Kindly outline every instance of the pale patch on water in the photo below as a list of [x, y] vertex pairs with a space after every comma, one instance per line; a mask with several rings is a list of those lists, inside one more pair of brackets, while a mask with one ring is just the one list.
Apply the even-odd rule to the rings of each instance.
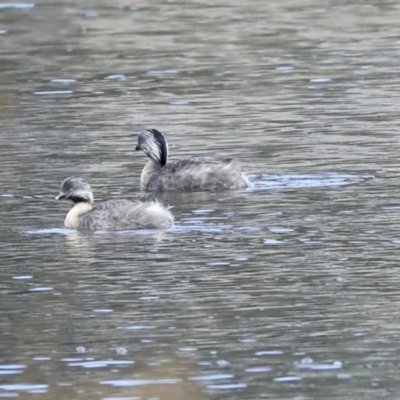
[[123, 379], [119, 380], [109, 380], [101, 381], [100, 384], [107, 385], [109, 385], [119, 387], [133, 386], [154, 385], [163, 385], [167, 384], [167, 385], [179, 383], [182, 380], [178, 379], [157, 379], [153, 380], [139, 379]]
[[152, 326], [138, 325], [133, 325], [129, 326], [121, 326], [117, 327], [117, 329], [128, 330], [149, 330], [156, 329], [156, 326]]
[[148, 75], [174, 75], [178, 74], [179, 71], [174, 69], [169, 69], [165, 70], [152, 70], [148, 71]]
[[99, 368], [111, 366], [119, 366], [130, 365], [134, 364], [134, 361], [130, 360], [90, 360], [88, 361], [76, 362], [72, 362], [68, 363], [68, 366], [77, 366], [89, 369], [95, 368]]
[[[134, 230], [112, 231], [103, 230], [93, 231], [80, 231], [63, 228], [49, 228], [47, 229], [42, 229], [25, 231], [24, 233], [30, 235], [44, 235], [55, 234], [68, 236], [71, 235], [87, 235], [89, 234], [95, 236], [110, 235], [110, 234], [118, 236], [119, 235], [151, 235], [158, 234], [165, 231], [153, 230], [147, 230], [143, 229], [139, 230]], [[169, 231], [170, 229], [164, 230]]]
[[243, 383], [228, 383], [230, 384], [211, 385], [210, 385], [206, 387], [210, 390], [227, 390], [242, 389], [247, 387], [247, 384]]
[[274, 378], [274, 381], [277, 382], [293, 382], [302, 380], [302, 378], [297, 376], [281, 376], [283, 377], [278, 377]]
[[254, 367], [246, 368], [246, 370], [244, 371], [251, 373], [259, 373], [271, 371], [271, 368], [269, 367], [265, 367], [259, 366], [261, 367]]
[[53, 95], [60, 95], [71, 94], [74, 92], [71, 90], [50, 90], [46, 91], [36, 91], [32, 94], [40, 96]]
[[332, 79], [330, 78], [321, 77], [319, 78], [314, 78], [310, 79], [310, 82], [313, 83], [317, 84], [328, 83], [332, 81]]
[[0, 370], [0, 375], [12, 375], [19, 374], [23, 371], [19, 370]]
[[34, 277], [31, 275], [15, 275], [17, 276], [13, 276], [12, 279], [17, 280], [26, 280], [31, 279]]
[[278, 355], [282, 355], [284, 352], [280, 350], [267, 350], [265, 351], [259, 351], [254, 354], [257, 356], [265, 356]]
[[295, 365], [298, 368], [302, 369], [319, 370], [333, 370], [340, 369], [343, 367], [342, 362], [338, 361], [335, 361], [331, 363], [314, 363], [313, 359], [308, 357], [307, 357], [298, 362], [296, 362]]
[[18, 392], [20, 391], [32, 393], [34, 391], [40, 390], [40, 391], [49, 389], [47, 384], [3, 384], [5, 385], [0, 385], [0, 389], [8, 391], [14, 391]]
[[112, 80], [125, 80], [128, 78], [123, 74], [113, 74], [115, 75], [110, 75], [105, 78], [105, 79]]
[[42, 229], [25, 231], [24, 233], [30, 235], [43, 235], [52, 234], [69, 235], [73, 233], [76, 233], [76, 231], [68, 229], [60, 228], [49, 228], [47, 229]]
[[102, 398], [102, 400], [140, 400], [143, 398], [139, 397], [106, 397]]
[[75, 83], [76, 81], [76, 79], [69, 79], [59, 78], [55, 78], [57, 79], [52, 79], [51, 82], [64, 84], [68, 84]]
[[220, 380], [225, 379], [229, 379], [234, 378], [234, 375], [230, 374], [211, 374], [209, 375], [201, 375], [189, 377], [190, 380], [197, 381]]
[[37, 287], [29, 289], [30, 292], [43, 292], [52, 291], [53, 289], [53, 287]]
[[13, 375], [22, 373], [23, 371], [26, 367], [26, 365], [22, 364], [10, 364], [8, 365], [0, 365], [0, 375]]
[[364, 181], [375, 177], [371, 175], [357, 175], [334, 173], [327, 174], [301, 174], [273, 175], [263, 174], [261, 176], [251, 175], [250, 177], [252, 182], [252, 186], [243, 191], [252, 192], [268, 189], [291, 188], [301, 188], [320, 187], [339, 186], [363, 183]]
[[201, 220], [196, 220], [196, 224], [194, 224], [194, 220], [192, 218], [189, 222], [193, 224], [189, 225], [175, 225], [171, 230], [171, 232], [177, 233], [181, 234], [186, 233], [197, 231], [208, 233], [218, 233], [231, 230], [233, 228], [232, 225], [207, 225], [203, 223], [201, 223]]
[[3, 3], [5, 4], [0, 4], [0, 9], [12, 8], [19, 9], [23, 9], [32, 8], [36, 5], [33, 3]]

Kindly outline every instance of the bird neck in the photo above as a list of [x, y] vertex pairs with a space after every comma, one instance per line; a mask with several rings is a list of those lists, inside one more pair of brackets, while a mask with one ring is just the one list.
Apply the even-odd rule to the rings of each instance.
[[92, 204], [88, 201], [84, 202], [80, 201], [82, 202], [77, 202], [73, 207], [68, 213], [66, 217], [64, 222], [64, 226], [68, 229], [75, 229], [78, 227], [79, 223], [79, 218], [81, 215], [86, 213], [92, 209]]
[[144, 167], [142, 171], [141, 176], [140, 183], [141, 181], [141, 189], [144, 190], [146, 189], [153, 173], [162, 168], [162, 165], [158, 162], [155, 161], [151, 159], [149, 159], [149, 160]]

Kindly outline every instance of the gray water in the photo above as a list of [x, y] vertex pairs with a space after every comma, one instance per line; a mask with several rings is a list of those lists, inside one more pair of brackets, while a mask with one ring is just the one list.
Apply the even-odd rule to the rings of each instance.
[[[400, 313], [399, 142], [398, 129], [400, 97], [399, 3], [391, 1], [322, 1], [316, 0], [248, 1], [48, 1], [40, 0], [35, 3], [0, 3], [0, 140], [0, 397], [28, 399], [171, 399], [357, 399], [398, 398], [400, 391]], [[76, 233], [61, 227], [70, 204], [55, 201], [61, 181], [70, 174], [83, 175], [91, 184], [97, 200], [117, 198], [140, 198], [139, 179], [146, 156], [134, 151], [137, 134], [147, 127], [159, 128], [169, 137], [171, 157], [197, 156], [236, 157], [249, 173], [254, 186], [247, 190], [222, 193], [172, 194], [165, 196], [176, 218], [176, 226], [166, 232]]]

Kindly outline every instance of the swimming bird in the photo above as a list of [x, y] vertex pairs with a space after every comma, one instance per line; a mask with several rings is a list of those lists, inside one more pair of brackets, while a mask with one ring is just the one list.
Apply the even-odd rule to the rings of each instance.
[[169, 209], [158, 202], [140, 201], [132, 201], [120, 199], [111, 200], [95, 205], [92, 190], [89, 184], [81, 177], [70, 176], [62, 182], [60, 194], [55, 198], [58, 200], [64, 199], [71, 200], [74, 204], [73, 208], [68, 212], [64, 222], [64, 226], [69, 229], [86, 230], [117, 230], [140, 229], [158, 229], [167, 228], [172, 225], [174, 218]]
[[168, 144], [164, 134], [155, 129], [149, 129], [139, 134], [136, 150], [141, 150], [150, 158], [142, 171], [141, 178], [141, 189], [147, 191], [216, 191], [245, 188], [249, 186], [250, 182], [236, 161], [232, 159], [190, 158], [167, 163], [168, 159]]

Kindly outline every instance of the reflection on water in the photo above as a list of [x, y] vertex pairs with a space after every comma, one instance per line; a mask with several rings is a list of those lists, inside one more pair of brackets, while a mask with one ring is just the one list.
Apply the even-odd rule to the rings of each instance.
[[[395, 2], [272, 1], [175, 2], [41, 1], [0, 4], [0, 117], [1, 121], [0, 228], [1, 295], [0, 330], [0, 397], [67, 399], [153, 399], [366, 398], [389, 397], [400, 390], [397, 375], [400, 232], [398, 188], [398, 85], [399, 57], [397, 37], [400, 8]], [[234, 192], [142, 194], [138, 189], [144, 158], [134, 151], [138, 133], [145, 128], [161, 128], [168, 136], [173, 157], [195, 156], [237, 157], [254, 182], [252, 188]], [[166, 232], [75, 232], [61, 228], [69, 204], [62, 206], [54, 200], [63, 177], [80, 174], [91, 182], [98, 201], [114, 198], [156, 198], [171, 205], [177, 223]]]

